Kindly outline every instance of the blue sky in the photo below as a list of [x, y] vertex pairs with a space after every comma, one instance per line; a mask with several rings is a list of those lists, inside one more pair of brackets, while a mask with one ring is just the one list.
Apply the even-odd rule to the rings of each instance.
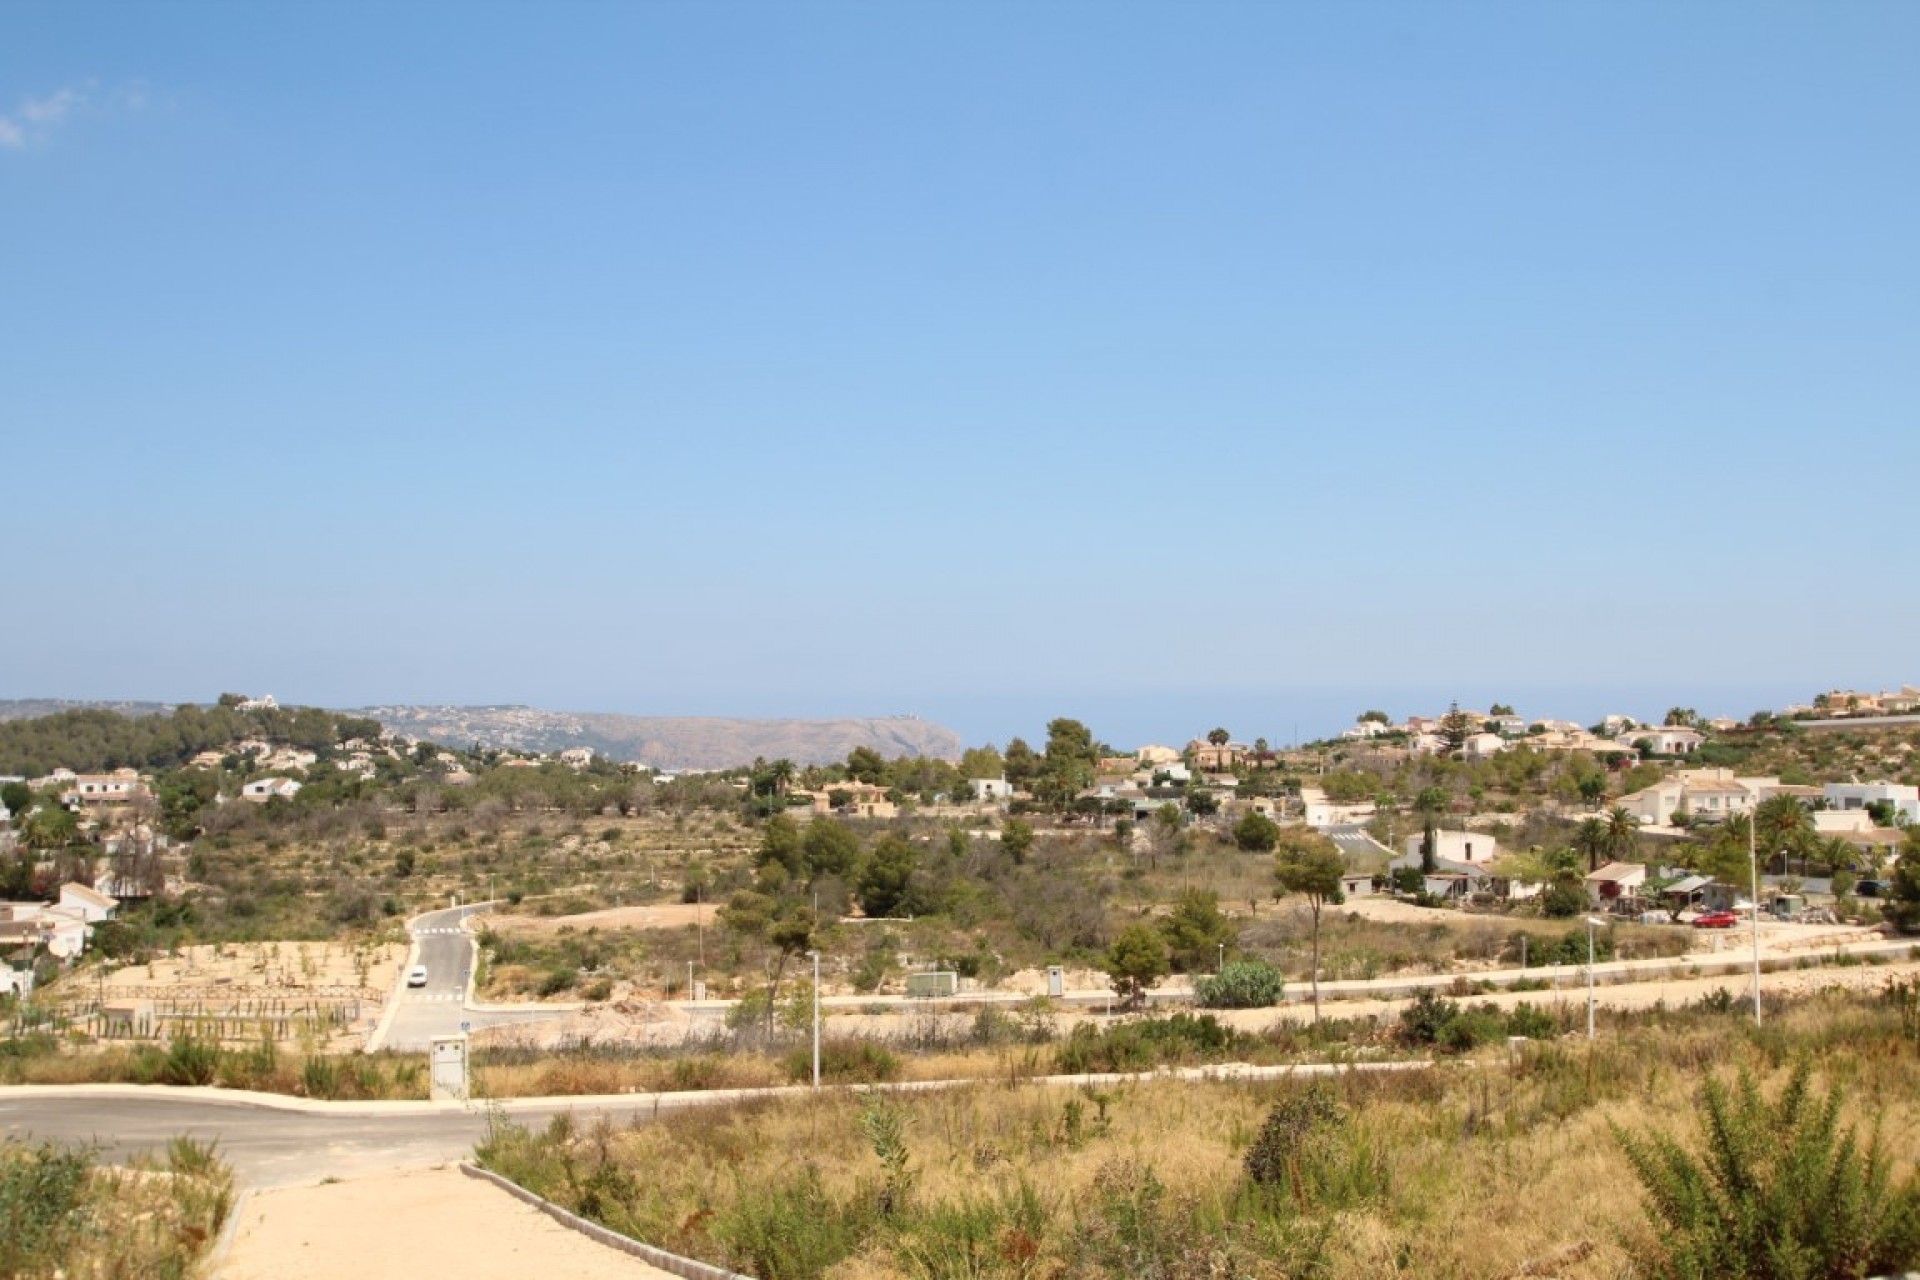
[[18, 588], [0, 640], [0, 695], [204, 699], [231, 688], [320, 703], [509, 702], [644, 714], [925, 714], [980, 740], [1038, 734], [1050, 715], [1077, 715], [1117, 744], [1230, 728], [1279, 740], [1337, 729], [1365, 705], [1405, 712], [1501, 698], [1534, 715], [1656, 714], [1676, 701], [1734, 715], [1837, 685], [1920, 681], [1912, 490], [1920, 455], [1920, 6], [1909, 4], [111, 4], [14, 2], [0, 9], [0, 529]]

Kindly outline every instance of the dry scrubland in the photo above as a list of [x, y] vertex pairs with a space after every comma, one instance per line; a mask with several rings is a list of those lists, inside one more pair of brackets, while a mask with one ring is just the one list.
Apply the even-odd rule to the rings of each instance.
[[177, 1137], [163, 1156], [120, 1169], [101, 1165], [87, 1152], [9, 1142], [0, 1144], [0, 1275], [11, 1277], [138, 1277], [142, 1279], [192, 1276], [234, 1206], [232, 1174], [208, 1146]]
[[[1633, 1168], [1616, 1133], [1667, 1135], [1695, 1147], [1702, 1084], [1748, 1071], [1777, 1097], [1796, 1062], [1813, 1063], [1815, 1086], [1844, 1089], [1846, 1121], [1878, 1129], [1899, 1178], [1920, 1164], [1920, 1029], [1910, 985], [1902, 999], [1835, 992], [1799, 1001], [1760, 1032], [1725, 1007], [1627, 1016], [1591, 1050], [1581, 1039], [1531, 1044], [1516, 1060], [1502, 1048], [1419, 1071], [1343, 1075], [1327, 1083], [1144, 1083], [1071, 1090], [1015, 1082], [888, 1098], [835, 1090], [811, 1099], [666, 1115], [629, 1130], [575, 1130], [563, 1122], [539, 1135], [500, 1125], [481, 1152], [489, 1166], [622, 1232], [763, 1277], [1002, 1276], [1239, 1276], [1614, 1277], [1658, 1274], [1664, 1233], [1648, 1225]], [[1257, 1146], [1266, 1153], [1257, 1183], [1247, 1160]], [[1280, 1141], [1257, 1141], [1277, 1112]]]

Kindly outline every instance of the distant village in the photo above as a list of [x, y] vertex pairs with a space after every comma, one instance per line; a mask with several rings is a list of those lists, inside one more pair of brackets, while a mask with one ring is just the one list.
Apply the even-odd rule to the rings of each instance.
[[[1222, 729], [1177, 747], [1152, 745], [1099, 758], [1090, 779], [1053, 812], [1061, 822], [1131, 823], [1135, 842], [1149, 840], [1154, 822], [1208, 826], [1226, 835], [1253, 816], [1280, 826], [1304, 827], [1331, 837], [1347, 865], [1345, 893], [1411, 892], [1435, 901], [1525, 900], [1547, 887], [1538, 865], [1514, 860], [1496, 832], [1512, 818], [1452, 802], [1394, 845], [1382, 841], [1380, 797], [1337, 793], [1316, 782], [1332, 761], [1378, 768], [1425, 757], [1476, 762], [1519, 751], [1586, 758], [1616, 768], [1627, 762], [1658, 762], [1658, 780], [1606, 799], [1606, 819], [1649, 841], [1644, 857], [1594, 859], [1582, 882], [1595, 909], [1686, 917], [1688, 913], [1755, 909], [1749, 885], [1660, 864], [1661, 841], [1683, 839], [1706, 826], [1752, 820], [1769, 802], [1788, 797], [1804, 814], [1807, 833], [1826, 842], [1830, 867], [1843, 846], [1869, 877], [1897, 852], [1910, 826], [1920, 826], [1920, 786], [1883, 779], [1844, 778], [1792, 782], [1691, 762], [1715, 736], [1786, 724], [1813, 730], [1920, 720], [1920, 687], [1887, 692], [1839, 690], [1741, 722], [1673, 710], [1658, 724], [1613, 714], [1592, 725], [1519, 715], [1507, 706], [1391, 719], [1369, 711], [1334, 739], [1286, 750], [1235, 741]], [[131, 768], [87, 774], [63, 767], [38, 777], [0, 777], [0, 781], [65, 811], [99, 856], [78, 863], [47, 857], [33, 864], [41, 900], [0, 902], [0, 994], [29, 990], [38, 960], [70, 964], [83, 953], [95, 926], [112, 919], [121, 903], [187, 893], [187, 847], [161, 829], [153, 777]], [[777, 782], [783, 805], [819, 817], [888, 820], [907, 812], [1021, 814], [1036, 812], [1036, 796], [1006, 775], [964, 777], [964, 791], [918, 805], [893, 787], [836, 773], [810, 787], [785, 776]], [[215, 804], [269, 805], [298, 797], [322, 753], [250, 738], [194, 757], [186, 767], [220, 772], [243, 760], [242, 780], [215, 797]], [[467, 757], [394, 735], [343, 740], [324, 760], [333, 774], [373, 780], [385, 759], [431, 763], [436, 783], [457, 787], [473, 783]], [[595, 768], [596, 752], [581, 746], [550, 753], [499, 753], [498, 769]], [[1832, 881], [1798, 875], [1767, 909], [1806, 910], [1809, 898], [1833, 895]], [[22, 817], [0, 803], [0, 855], [20, 853]], [[753, 770], [723, 774], [736, 792], [755, 787]], [[623, 764], [620, 769], [666, 785], [673, 776]], [[240, 710], [273, 710], [274, 698], [237, 703]], [[1260, 785], [1268, 774], [1288, 776], [1286, 786]], [[1914, 748], [1904, 741], [1893, 748], [1903, 764]], [[1859, 892], [1870, 895], [1874, 881], [1854, 878]]]

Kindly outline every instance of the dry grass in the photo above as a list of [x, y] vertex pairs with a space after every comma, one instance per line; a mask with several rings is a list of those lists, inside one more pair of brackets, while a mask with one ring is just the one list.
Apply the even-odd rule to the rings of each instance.
[[[598, 1217], [669, 1247], [741, 1266], [744, 1226], [794, 1233], [788, 1257], [806, 1256], [809, 1233], [827, 1218], [851, 1224], [858, 1244], [826, 1270], [783, 1272], [853, 1277], [911, 1274], [1103, 1275], [1101, 1242], [1124, 1237], [1129, 1214], [1144, 1215], [1152, 1238], [1251, 1275], [1507, 1277], [1535, 1264], [1567, 1278], [1635, 1275], [1650, 1240], [1631, 1169], [1609, 1128], [1667, 1131], [1691, 1143], [1693, 1103], [1707, 1074], [1745, 1068], [1776, 1080], [1800, 1054], [1852, 1093], [1855, 1114], [1879, 1120], [1900, 1176], [1920, 1164], [1920, 1054], [1893, 1007], [1873, 997], [1835, 993], [1797, 1003], [1760, 1033], [1728, 1013], [1655, 1011], [1633, 1016], [1591, 1050], [1583, 1040], [1536, 1044], [1517, 1062], [1500, 1052], [1415, 1073], [1343, 1076], [1332, 1085], [1345, 1111], [1338, 1148], [1377, 1163], [1355, 1191], [1278, 1201], [1249, 1195], [1241, 1164], [1273, 1104], [1305, 1087], [1297, 1083], [1136, 1083], [1093, 1092], [994, 1084], [899, 1098], [912, 1181], [908, 1207], [890, 1216], [873, 1208], [887, 1172], [860, 1119], [873, 1100], [840, 1090], [795, 1102], [670, 1115], [628, 1131], [557, 1135], [541, 1155], [502, 1156], [503, 1171], [540, 1181], [542, 1161], [567, 1160], [573, 1172], [544, 1189], [565, 1198], [567, 1186], [600, 1186]], [[965, 1211], [989, 1226], [972, 1272], [928, 1266], [926, 1258], [966, 1252], [956, 1224]], [[1037, 1235], [1017, 1234], [1004, 1210], [1026, 1187], [1036, 1200]], [[809, 1176], [818, 1180], [804, 1213], [791, 1198]], [[1199, 1275], [1173, 1264], [1138, 1274]]]
[[17, 1276], [92, 1277], [181, 1277], [194, 1274], [233, 1206], [233, 1176], [211, 1147], [176, 1137], [163, 1157], [120, 1170], [96, 1165], [91, 1152], [0, 1143], [0, 1274]]

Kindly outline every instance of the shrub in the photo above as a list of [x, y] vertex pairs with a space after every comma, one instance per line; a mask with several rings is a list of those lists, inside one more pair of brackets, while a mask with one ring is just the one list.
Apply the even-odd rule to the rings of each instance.
[[1242, 1163], [1250, 1182], [1301, 1210], [1351, 1207], [1383, 1196], [1388, 1185], [1384, 1154], [1349, 1125], [1345, 1109], [1326, 1085], [1314, 1085], [1274, 1104]]
[[1055, 1050], [1057, 1069], [1066, 1073], [1145, 1071], [1166, 1063], [1222, 1061], [1228, 1054], [1244, 1050], [1250, 1038], [1209, 1015], [1178, 1013], [1166, 1018], [1153, 1018], [1101, 1028], [1081, 1022]]
[[1467, 1053], [1506, 1034], [1506, 1020], [1492, 1004], [1484, 1003], [1475, 1008], [1458, 1010], [1440, 1029], [1437, 1044], [1443, 1050], [1456, 1053]]
[[179, 1086], [203, 1086], [213, 1083], [219, 1071], [222, 1051], [217, 1043], [198, 1039], [190, 1035], [176, 1038], [167, 1046], [158, 1074], [159, 1081], [164, 1084]]
[[1409, 1006], [1401, 1011], [1395, 1037], [1402, 1043], [1416, 1048], [1437, 1044], [1446, 1025], [1458, 1016], [1459, 1007], [1455, 1002], [1441, 998], [1428, 989], [1421, 989]]
[[1282, 997], [1284, 984], [1279, 970], [1263, 960], [1241, 960], [1225, 965], [1217, 975], [1195, 978], [1194, 987], [1197, 1003], [1208, 1008], [1263, 1008], [1277, 1004]]
[[51, 1265], [62, 1258], [64, 1240], [80, 1228], [79, 1210], [93, 1162], [90, 1155], [45, 1144], [31, 1149], [10, 1144], [0, 1150], [0, 1275], [15, 1276], [53, 1273]]
[[1810, 1087], [1810, 1066], [1803, 1058], [1774, 1102], [1766, 1100], [1751, 1075], [1743, 1071], [1734, 1087], [1710, 1078], [1702, 1091], [1704, 1147], [1696, 1156], [1664, 1133], [1634, 1136], [1613, 1128], [1647, 1197], [1646, 1211], [1657, 1233], [1645, 1260], [1655, 1275], [1685, 1280], [1723, 1275], [1732, 1264], [1753, 1280], [1830, 1280], [1899, 1271], [1920, 1258], [1920, 1182], [1912, 1173], [1896, 1188], [1891, 1181], [1891, 1161], [1875, 1130], [1862, 1145], [1854, 1127], [1840, 1124], [1843, 1095], [1836, 1086], [1823, 1097]]
[[713, 1237], [725, 1246], [729, 1265], [745, 1268], [763, 1280], [813, 1280], [857, 1250], [865, 1234], [863, 1221], [833, 1200], [822, 1184], [818, 1168], [810, 1163], [795, 1174], [779, 1182], [757, 1186], [741, 1181], [734, 1204], [715, 1216], [710, 1227]]
[[1560, 1033], [1560, 1022], [1547, 1010], [1527, 1002], [1520, 1002], [1509, 1011], [1506, 1018], [1506, 1034], [1510, 1036], [1522, 1036], [1532, 1039], [1549, 1039]]
[[1570, 918], [1580, 914], [1588, 908], [1588, 899], [1581, 881], [1569, 876], [1562, 876], [1555, 879], [1540, 895], [1542, 914], [1552, 918]]
[[[899, 1058], [884, 1046], [863, 1038], [843, 1038], [821, 1042], [821, 1077], [823, 1082], [844, 1083], [875, 1083], [898, 1079], [902, 1068]], [[787, 1078], [797, 1083], [810, 1081], [812, 1069], [811, 1045], [790, 1050], [783, 1063]]]

